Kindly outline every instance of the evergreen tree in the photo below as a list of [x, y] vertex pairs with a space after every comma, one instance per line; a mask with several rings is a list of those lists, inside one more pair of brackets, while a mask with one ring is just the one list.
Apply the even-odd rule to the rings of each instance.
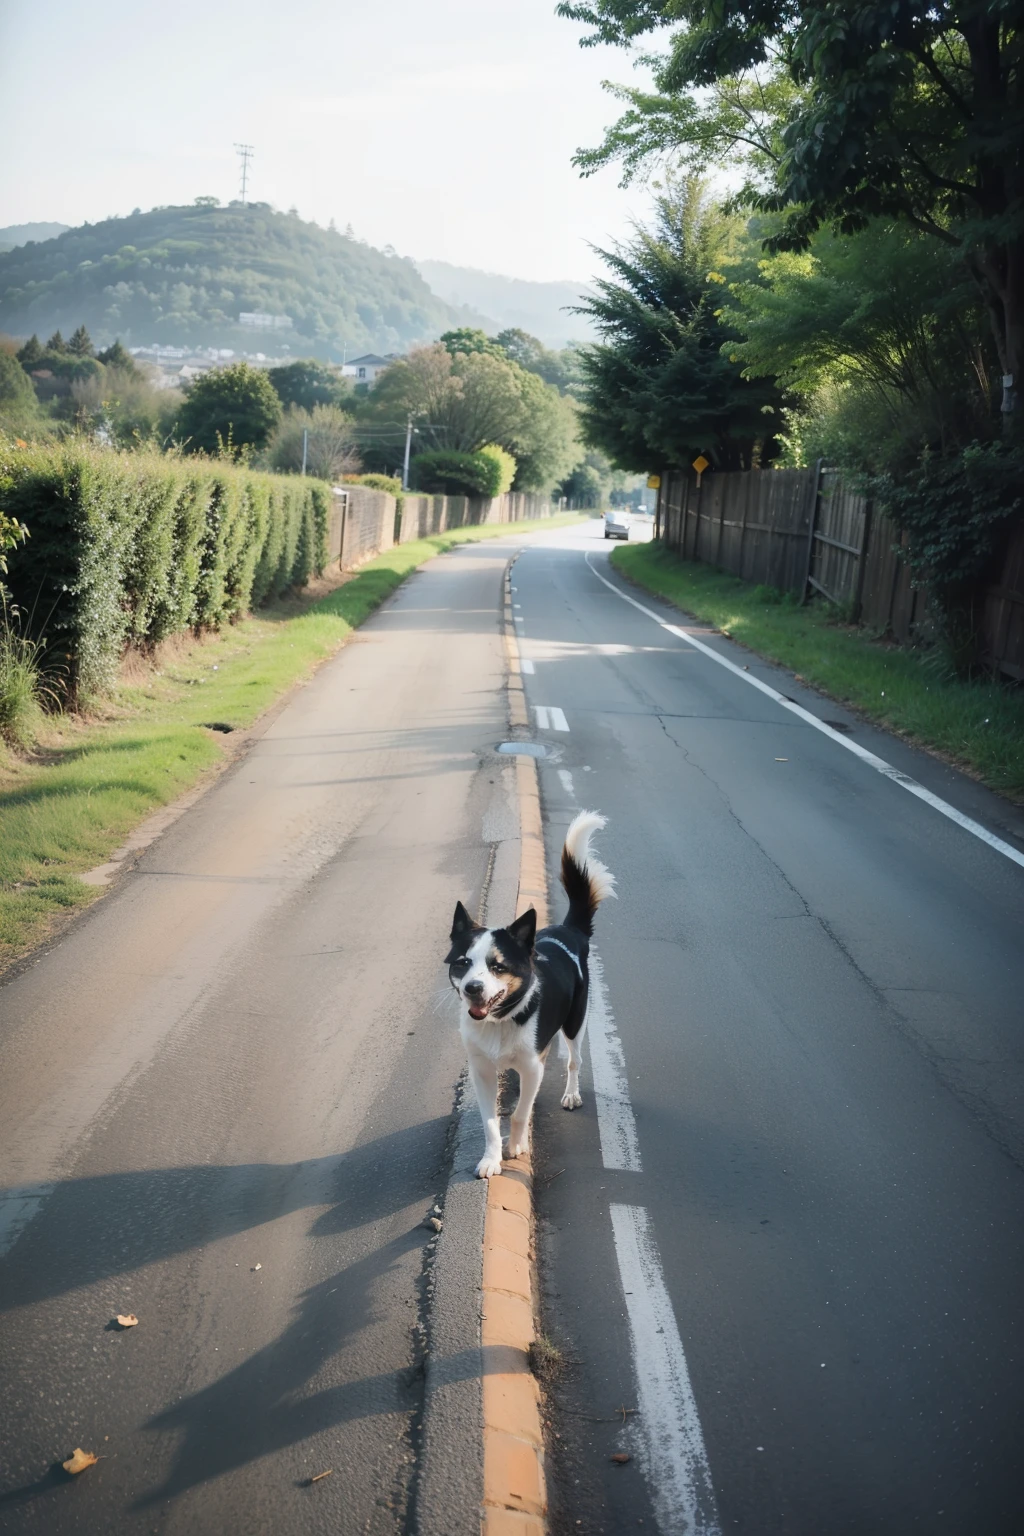
[[39, 362], [43, 355], [43, 350], [37, 334], [33, 333], [29, 339], [16, 354], [18, 360], [26, 371], [30, 371]]
[[94, 357], [93, 344], [84, 323], [76, 329], [68, 343], [68, 351], [77, 357]]
[[119, 339], [115, 339], [114, 344], [97, 354], [98, 361], [107, 367], [119, 369], [123, 372], [133, 374], [139, 372], [131, 355], [123, 346]]
[[53, 353], [63, 354], [67, 352], [68, 348], [59, 329], [57, 329], [46, 343], [45, 351]]

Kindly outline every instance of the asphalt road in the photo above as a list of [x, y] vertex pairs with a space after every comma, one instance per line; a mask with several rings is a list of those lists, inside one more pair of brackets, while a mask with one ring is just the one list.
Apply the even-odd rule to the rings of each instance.
[[[538, 1106], [539, 1196], [547, 1330], [565, 1357], [556, 1383], [555, 1530], [617, 1533], [638, 1528], [801, 1536], [1015, 1533], [1024, 1529], [1021, 1468], [1024, 1143], [1024, 871], [607, 589], [606, 549], [590, 529], [519, 557], [513, 576], [527, 697], [548, 755], [540, 765], [552, 866], [566, 820], [582, 805], [609, 816], [600, 851], [619, 879], [619, 899], [600, 909], [596, 940], [626, 1072], [616, 1113], [636, 1129], [635, 1162], [603, 1152], [589, 1067], [583, 1112], [559, 1109], [560, 1070], [551, 1064]], [[1021, 848], [1024, 818], [958, 774], [870, 728], [727, 641], [694, 627], [704, 641], [814, 712], [848, 726], [852, 737]], [[677, 1328], [689, 1382], [665, 1382], [664, 1339]], [[674, 1475], [690, 1483], [690, 1527]]]
[[[422, 1331], [431, 1230], [422, 1225], [448, 1179], [447, 1142], [462, 1054], [442, 960], [455, 898], [477, 902], [491, 857], [518, 835], [495, 747], [507, 724], [500, 614], [503, 571], [513, 544], [465, 546], [425, 567], [268, 724], [248, 752], [58, 944], [0, 988], [0, 1527], [4, 1532], [173, 1533], [286, 1536], [293, 1532], [390, 1533], [408, 1529], [422, 1402]], [[104, 1458], [73, 1482], [58, 1466], [78, 1445]], [[138, 1326], [122, 1333], [111, 1319], [136, 1313]]]

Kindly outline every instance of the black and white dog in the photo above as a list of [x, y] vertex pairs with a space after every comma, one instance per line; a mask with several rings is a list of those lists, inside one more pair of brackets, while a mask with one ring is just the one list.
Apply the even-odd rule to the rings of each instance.
[[590, 852], [591, 835], [607, 823], [598, 813], [580, 812], [568, 828], [562, 853], [561, 879], [570, 903], [564, 922], [536, 932], [536, 911], [532, 908], [503, 929], [485, 929], [473, 921], [461, 902], [456, 905], [448, 960], [450, 981], [461, 998], [460, 1032], [467, 1049], [468, 1065], [485, 1129], [485, 1152], [475, 1172], [484, 1179], [501, 1173], [502, 1149], [497, 1104], [499, 1072], [512, 1066], [520, 1077], [520, 1096], [510, 1123], [508, 1154], [511, 1159], [528, 1152], [530, 1116], [542, 1080], [548, 1048], [560, 1029], [568, 1045], [568, 1075], [562, 1106], [569, 1111], [581, 1105], [579, 1089], [580, 1048], [586, 1019], [589, 987], [588, 952], [598, 903], [614, 893], [614, 877]]

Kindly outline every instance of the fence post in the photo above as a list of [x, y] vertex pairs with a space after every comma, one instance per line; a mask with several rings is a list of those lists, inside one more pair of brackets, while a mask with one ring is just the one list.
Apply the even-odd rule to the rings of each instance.
[[813, 491], [806, 553], [805, 570], [800, 599], [801, 606], [807, 601], [813, 559], [814, 537], [817, 529], [820, 501], [823, 460], [819, 458], [816, 462], [813, 479]]
[[863, 606], [863, 596], [866, 574], [866, 566], [873, 521], [873, 502], [869, 499], [865, 503], [864, 519], [858, 557], [855, 591], [852, 607], [852, 622], [859, 625]]

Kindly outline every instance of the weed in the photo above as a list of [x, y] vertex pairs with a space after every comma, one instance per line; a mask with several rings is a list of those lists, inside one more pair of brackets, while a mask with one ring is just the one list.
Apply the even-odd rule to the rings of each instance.
[[531, 1343], [529, 1349], [529, 1363], [534, 1376], [543, 1383], [550, 1382], [560, 1374], [565, 1364], [562, 1351], [544, 1334], [539, 1334]]

